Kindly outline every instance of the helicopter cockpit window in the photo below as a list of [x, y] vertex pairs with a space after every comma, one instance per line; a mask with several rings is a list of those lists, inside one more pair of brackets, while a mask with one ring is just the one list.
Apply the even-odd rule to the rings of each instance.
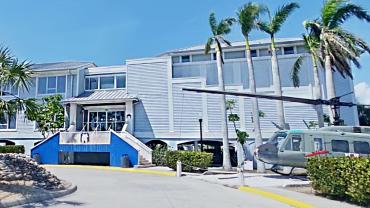
[[301, 145], [302, 139], [301, 135], [292, 135], [291, 139], [286, 143], [285, 150], [298, 151], [302, 151]]
[[368, 142], [356, 141], [355, 141], [353, 142], [354, 146], [354, 152], [360, 154], [370, 154], [370, 149], [369, 144]]
[[340, 152], [349, 153], [349, 145], [348, 141], [342, 140], [332, 140], [331, 143], [332, 147], [332, 151], [335, 152]]
[[317, 151], [323, 150], [323, 145], [322, 138], [314, 138], [314, 149], [315, 153]]

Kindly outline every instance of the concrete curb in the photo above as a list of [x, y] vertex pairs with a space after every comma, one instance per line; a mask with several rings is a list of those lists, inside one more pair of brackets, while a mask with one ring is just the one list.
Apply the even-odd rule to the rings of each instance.
[[55, 168], [76, 168], [85, 169], [102, 170], [115, 171], [119, 172], [136, 173], [148, 174], [165, 176], [169, 176], [173, 177], [177, 175], [176, 174], [175, 172], [171, 172], [152, 170], [147, 169], [127, 168], [114, 167], [102, 166], [93, 166], [75, 165], [42, 165], [42, 167], [48, 168], [46, 167]]
[[62, 197], [70, 194], [76, 191], [77, 190], [77, 186], [71, 184], [69, 187], [63, 190], [55, 191], [50, 191], [46, 193], [42, 193], [33, 195], [27, 198], [8, 200], [1, 200], [0, 203], [0, 207], [5, 207], [3, 208], [9, 207], [18, 206], [26, 204], [39, 202], [56, 198]]

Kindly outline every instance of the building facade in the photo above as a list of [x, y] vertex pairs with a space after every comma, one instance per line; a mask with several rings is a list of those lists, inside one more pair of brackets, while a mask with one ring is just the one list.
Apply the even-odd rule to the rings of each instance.
[[[199, 119], [202, 119], [203, 134], [204, 140], [221, 143], [222, 137], [220, 117], [220, 99], [218, 95], [208, 94], [201, 94], [182, 91], [183, 87], [192, 88], [217, 89], [217, 71], [214, 50], [208, 55], [204, 55], [204, 46], [197, 46], [188, 48], [170, 51], [155, 57], [126, 60], [125, 65], [115, 66], [97, 67], [94, 63], [82, 62], [66, 62], [51, 64], [35, 64], [34, 69], [33, 86], [29, 92], [19, 92], [19, 96], [40, 98], [45, 95], [56, 94], [63, 94], [66, 118], [66, 129], [70, 132], [114, 131], [120, 132], [125, 124], [129, 133], [144, 143], [164, 143], [176, 150], [180, 145], [198, 141], [200, 136]], [[277, 39], [279, 64], [283, 94], [289, 96], [314, 99], [313, 76], [311, 59], [300, 38]], [[223, 68], [226, 90], [244, 92], [249, 92], [248, 73], [243, 42], [234, 42], [231, 47], [225, 48], [223, 52], [225, 63]], [[18, 113], [15, 119], [8, 119], [0, 131], [0, 142], [12, 142], [26, 145], [28, 150], [38, 141], [42, 139], [33, 122], [25, 120], [22, 114]], [[257, 93], [274, 95], [272, 84], [271, 64], [268, 40], [251, 41], [257, 88]], [[304, 121], [317, 121], [317, 115], [314, 107], [306, 104], [284, 102], [286, 121], [292, 129], [306, 129]], [[240, 117], [236, 127], [249, 132], [250, 138], [254, 138], [254, 133], [250, 99], [245, 97], [227, 96], [227, 99], [235, 99], [236, 106], [234, 110]], [[277, 130], [272, 122], [277, 122], [276, 105], [274, 101], [259, 98], [259, 106], [265, 116], [261, 118], [262, 137], [267, 138]], [[345, 79], [335, 72], [335, 82], [336, 94], [339, 96], [353, 91], [353, 82], [349, 79]], [[293, 87], [290, 73], [295, 60], [302, 55], [304, 59], [300, 74], [301, 84], [299, 88]], [[358, 125], [357, 108], [341, 107], [341, 117], [347, 125]], [[321, 87], [325, 99], [325, 74], [320, 69]], [[351, 94], [343, 97], [342, 101], [355, 102], [355, 96]], [[232, 140], [236, 137], [233, 126], [229, 123], [229, 136]], [[328, 113], [328, 108], [323, 106], [324, 112]]]

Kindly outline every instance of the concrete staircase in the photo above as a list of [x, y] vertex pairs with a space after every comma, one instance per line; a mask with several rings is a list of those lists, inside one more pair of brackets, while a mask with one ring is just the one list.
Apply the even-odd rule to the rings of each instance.
[[142, 156], [140, 154], [139, 163], [139, 164], [134, 166], [134, 168], [145, 168], [154, 167], [155, 165], [150, 162]]

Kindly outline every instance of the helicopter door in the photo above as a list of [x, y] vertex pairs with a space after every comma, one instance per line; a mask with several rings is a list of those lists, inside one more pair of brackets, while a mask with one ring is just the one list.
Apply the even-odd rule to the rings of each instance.
[[280, 164], [285, 166], [302, 167], [304, 166], [305, 160], [305, 154], [304, 149], [305, 143], [304, 145], [303, 135], [299, 134], [292, 134], [287, 140], [280, 149], [279, 153], [278, 154]]

